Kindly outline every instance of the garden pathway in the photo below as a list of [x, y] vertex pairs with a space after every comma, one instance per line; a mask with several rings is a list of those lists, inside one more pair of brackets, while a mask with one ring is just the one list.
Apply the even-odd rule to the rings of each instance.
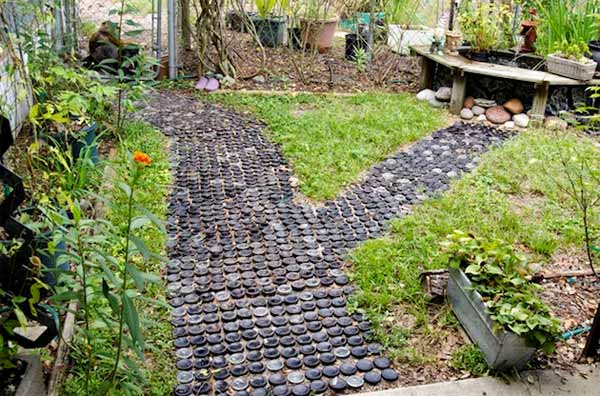
[[505, 137], [493, 128], [461, 124], [438, 131], [373, 168], [360, 183], [319, 208], [295, 203], [289, 165], [276, 145], [270, 143], [262, 133], [263, 125], [247, 116], [170, 93], [158, 93], [144, 112], [144, 117], [171, 138], [171, 162], [175, 186], [170, 198], [168, 224], [168, 297], [173, 309], [172, 323], [177, 367], [176, 395], [205, 394], [268, 395], [280, 396], [339, 391], [384, 383], [394, 383], [398, 375], [380, 355], [380, 345], [368, 342], [369, 324], [362, 315], [348, 313], [346, 302], [353, 289], [344, 270], [344, 254], [359, 242], [381, 235], [387, 221], [408, 211], [410, 206], [447, 187], [451, 179], [475, 167], [477, 156]]

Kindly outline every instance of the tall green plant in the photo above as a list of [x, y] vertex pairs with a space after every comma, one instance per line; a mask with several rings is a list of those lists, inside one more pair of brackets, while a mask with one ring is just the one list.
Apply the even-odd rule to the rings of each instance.
[[275, 8], [278, 2], [277, 0], [255, 0], [255, 4], [258, 11], [260, 17], [262, 18], [266, 18], [270, 16]]
[[401, 25], [406, 28], [412, 27], [416, 24], [423, 24], [424, 17], [422, 13], [423, 9], [423, 4], [422, 0], [387, 0], [385, 3], [385, 19], [387, 24]]
[[474, 6], [468, 3], [461, 10], [458, 20], [465, 40], [469, 42], [473, 50], [477, 52], [487, 52], [493, 49], [502, 47], [505, 41], [504, 35], [505, 31], [504, 27], [507, 22], [508, 8], [504, 5], [497, 5], [490, 3], [484, 3]]
[[537, 0], [537, 8], [539, 16], [539, 24], [537, 30], [538, 37], [535, 44], [537, 53], [544, 56], [557, 52], [568, 52], [569, 58], [580, 58], [589, 51], [588, 42], [597, 39], [600, 32], [600, 2], [596, 0], [581, 1], [577, 0]]

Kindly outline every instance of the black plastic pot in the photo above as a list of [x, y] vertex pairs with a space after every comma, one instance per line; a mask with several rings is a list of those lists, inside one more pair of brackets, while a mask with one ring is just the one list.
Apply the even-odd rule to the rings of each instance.
[[588, 43], [588, 44], [592, 57], [593, 60], [597, 63], [598, 63], [596, 70], [596, 71], [600, 71], [600, 41], [592, 41]]
[[469, 59], [473, 61], [488, 63], [489, 61], [489, 53], [487, 52], [473, 52], [469, 51], [464, 55]]
[[93, 123], [88, 126], [84, 127], [81, 131], [81, 137], [71, 143], [72, 154], [74, 158], [79, 158], [83, 150], [88, 146], [90, 150], [90, 158], [95, 165], [99, 162], [98, 145], [96, 140], [97, 124]]
[[357, 49], [361, 48], [366, 51], [368, 50], [368, 44], [367, 37], [354, 33], [350, 33], [345, 36], [345, 58], [349, 60], [354, 60], [356, 56]]
[[251, 18], [255, 14], [245, 12], [233, 11], [229, 11], [226, 16], [226, 24], [229, 30], [243, 33], [247, 31], [247, 25], [251, 22]]
[[84, 149], [89, 148], [90, 152], [90, 158], [95, 165], [99, 162], [98, 143], [96, 139], [97, 123], [93, 123], [83, 128], [77, 133], [80, 136], [74, 136], [58, 133], [48, 135], [50, 139], [49, 143], [66, 150], [70, 149], [74, 159], [80, 158]]
[[259, 17], [254, 17], [252, 20], [256, 30], [259, 39], [262, 45], [269, 47], [278, 47], [282, 45], [284, 41], [285, 33], [286, 21], [284, 17], [263, 18]]
[[302, 37], [302, 33], [300, 28], [289, 28], [288, 31], [289, 43], [291, 47], [291, 48], [296, 49], [298, 50], [303, 49]]

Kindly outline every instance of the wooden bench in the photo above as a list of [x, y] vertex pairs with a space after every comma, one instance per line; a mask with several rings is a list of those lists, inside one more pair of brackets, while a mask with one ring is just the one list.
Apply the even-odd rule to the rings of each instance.
[[463, 107], [466, 94], [467, 75], [471, 74], [487, 76], [533, 83], [535, 90], [531, 115], [539, 117], [544, 117], [548, 99], [550, 86], [587, 86], [600, 85], [600, 80], [596, 79], [591, 81], [584, 82], [556, 75], [551, 73], [501, 65], [473, 61], [461, 56], [455, 56], [431, 54], [428, 47], [411, 47], [412, 52], [420, 58], [422, 68], [420, 84], [421, 89], [431, 88], [433, 80], [436, 63], [444, 66], [450, 69], [453, 75], [452, 97], [450, 103], [450, 111], [454, 114], [459, 114]]

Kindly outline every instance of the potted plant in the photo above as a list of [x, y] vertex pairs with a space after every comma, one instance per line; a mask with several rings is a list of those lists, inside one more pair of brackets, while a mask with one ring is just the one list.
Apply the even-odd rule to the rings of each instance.
[[434, 39], [434, 34], [433, 29], [423, 27], [420, 13], [422, 5], [421, 0], [389, 0], [386, 4], [385, 12], [388, 31], [388, 45], [393, 51], [403, 55], [409, 55], [411, 46], [430, 46]]
[[300, 21], [300, 28], [303, 42], [308, 48], [315, 49], [322, 53], [326, 52], [332, 47], [338, 20], [337, 16], [334, 11], [332, 2], [328, 1], [309, 0], [306, 4], [306, 14]]
[[449, 271], [448, 296], [453, 311], [471, 339], [480, 347], [490, 368], [500, 370], [524, 367], [538, 348], [549, 354], [553, 351], [560, 334], [558, 320], [552, 317], [549, 309], [536, 295], [539, 286], [530, 282], [526, 276], [528, 272], [525, 259], [509, 245], [502, 241], [493, 239], [486, 240], [462, 232], [456, 231], [443, 242], [443, 250], [448, 260]]
[[596, 1], [558, 0], [537, 1], [537, 9], [539, 16], [536, 44], [536, 52], [541, 55], [547, 57], [547, 65], [550, 72], [572, 78], [586, 81], [594, 77], [592, 68], [597, 66], [597, 62], [584, 59], [585, 55], [590, 55], [588, 44], [600, 37], [600, 23], [598, 23], [598, 15], [600, 11], [600, 4]]
[[557, 47], [557, 52], [548, 55], [546, 60], [548, 72], [583, 81], [588, 81], [593, 78], [598, 64], [594, 60], [584, 56], [590, 53], [587, 43], [582, 41], [578, 43], [574, 41], [570, 43], [565, 40]]
[[[255, 5], [259, 14], [251, 19], [256, 30], [257, 36], [261, 44], [268, 47], [280, 47], [284, 42], [286, 30], [286, 19], [284, 15], [282, 15], [287, 1], [282, 2], [277, 0], [255, 0]], [[275, 10], [277, 7], [280, 11], [279, 15], [274, 15]]]
[[467, 57], [476, 61], [486, 62], [490, 51], [501, 46], [504, 39], [504, 27], [508, 14], [508, 8], [503, 5], [497, 5], [490, 3], [482, 3], [473, 8], [468, 5], [463, 7], [458, 18], [459, 25], [464, 38], [470, 45], [470, 50], [467, 54]]

